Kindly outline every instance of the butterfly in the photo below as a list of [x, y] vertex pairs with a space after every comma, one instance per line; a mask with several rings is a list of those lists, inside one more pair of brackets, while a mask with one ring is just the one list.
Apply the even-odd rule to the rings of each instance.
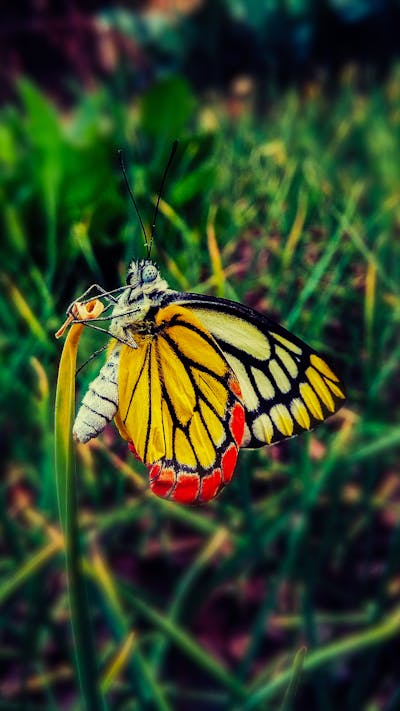
[[[101, 433], [112, 419], [134, 455], [148, 467], [151, 490], [157, 495], [185, 504], [209, 502], [232, 480], [240, 448], [256, 448], [272, 444], [309, 430], [339, 409], [345, 398], [343, 385], [325, 358], [281, 326], [251, 308], [229, 300], [171, 289], [150, 257], [158, 208], [166, 176], [178, 145], [175, 140], [161, 183], [149, 241], [127, 178], [121, 152], [120, 161], [126, 185], [138, 216], [147, 248], [147, 259], [130, 261], [125, 285], [108, 293], [95, 284], [78, 300], [80, 304], [90, 303], [92, 296], [82, 301], [94, 288], [107, 303], [108, 314], [98, 317], [97, 322], [108, 320], [111, 339], [105, 363], [85, 394], [73, 427], [75, 440], [84, 443]], [[69, 320], [73, 319], [75, 303], [69, 309]], [[92, 321], [87, 325], [104, 331]]]
[[84, 397], [74, 423], [73, 433], [76, 440], [86, 442], [99, 434], [112, 419], [133, 453], [148, 467], [151, 490], [156, 494], [184, 504], [207, 502], [215, 497], [232, 478], [240, 448], [256, 448], [272, 444], [311, 429], [338, 410], [345, 398], [343, 385], [325, 358], [280, 325], [249, 307], [229, 300], [206, 295], [176, 291], [170, 288], [151, 258], [130, 262], [125, 287], [102, 294], [108, 302], [111, 340], [106, 361]]

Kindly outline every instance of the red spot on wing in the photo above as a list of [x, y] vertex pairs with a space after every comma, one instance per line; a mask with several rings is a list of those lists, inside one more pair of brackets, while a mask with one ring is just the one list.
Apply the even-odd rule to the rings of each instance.
[[159, 476], [161, 469], [161, 465], [157, 463], [153, 465], [152, 464], [149, 468], [148, 466], [150, 480], [155, 478]]
[[232, 477], [235, 466], [237, 461], [238, 451], [235, 445], [231, 444], [225, 452], [222, 457], [222, 466], [223, 480], [224, 484], [229, 483]]
[[150, 468], [149, 466], [150, 486], [152, 492], [162, 498], [164, 498], [168, 496], [175, 482], [175, 473], [173, 469], [169, 468], [161, 469], [160, 464], [156, 464]]
[[203, 477], [201, 483], [200, 501], [206, 502], [210, 500], [216, 496], [219, 490], [222, 483], [222, 476], [221, 469], [216, 469], [211, 473]]
[[180, 472], [177, 477], [177, 483], [171, 495], [172, 500], [185, 504], [193, 503], [198, 499], [200, 484], [200, 476], [196, 473], [192, 473]]
[[230, 430], [235, 441], [239, 448], [243, 440], [245, 421], [245, 414], [243, 406], [237, 402], [233, 407], [231, 415], [229, 424]]

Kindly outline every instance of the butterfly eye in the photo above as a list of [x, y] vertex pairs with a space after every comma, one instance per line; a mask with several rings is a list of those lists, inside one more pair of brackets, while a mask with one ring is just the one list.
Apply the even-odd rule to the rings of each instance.
[[148, 283], [156, 279], [158, 272], [157, 268], [153, 265], [150, 264], [145, 266], [142, 271], [142, 280], [144, 283]]

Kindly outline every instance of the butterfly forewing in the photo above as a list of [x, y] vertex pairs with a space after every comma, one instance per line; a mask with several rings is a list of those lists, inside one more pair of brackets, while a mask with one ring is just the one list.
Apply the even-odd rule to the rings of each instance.
[[174, 304], [158, 309], [151, 334], [135, 334], [136, 349], [122, 345], [120, 353], [118, 394], [119, 406], [115, 420], [122, 436], [133, 444], [136, 454], [149, 468], [151, 487], [156, 494], [187, 503], [210, 500], [230, 480], [243, 437], [245, 416], [238, 379], [214, 339], [192, 312]]
[[345, 397], [343, 386], [325, 359], [303, 342], [278, 324], [248, 307], [227, 300], [196, 294], [177, 294], [174, 299], [191, 312], [215, 339], [239, 382], [246, 416], [245, 432], [241, 446], [252, 448], [270, 444], [312, 428], [339, 409]]

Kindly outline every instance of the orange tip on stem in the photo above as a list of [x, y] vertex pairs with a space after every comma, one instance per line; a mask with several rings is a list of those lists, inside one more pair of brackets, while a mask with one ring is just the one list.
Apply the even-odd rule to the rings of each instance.
[[104, 306], [101, 301], [96, 299], [86, 303], [75, 302], [72, 307], [71, 312], [65, 321], [55, 334], [57, 339], [63, 336], [64, 332], [73, 321], [79, 320], [83, 321], [89, 319], [97, 319], [104, 309]]

